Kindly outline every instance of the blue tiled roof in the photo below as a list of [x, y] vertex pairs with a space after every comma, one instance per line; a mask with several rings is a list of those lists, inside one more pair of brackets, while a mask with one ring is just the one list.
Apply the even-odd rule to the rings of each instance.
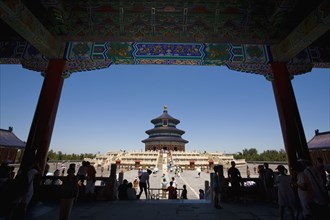
[[171, 132], [176, 133], [181, 135], [185, 133], [185, 131], [178, 129], [174, 127], [165, 126], [163, 127], [157, 127], [146, 131], [146, 133], [150, 135], [151, 134], [159, 132]]
[[179, 124], [180, 122], [180, 120], [179, 120], [175, 118], [174, 118], [167, 113], [168, 112], [163, 112], [163, 114], [156, 118], [151, 120], [151, 123], [155, 124], [160, 121], [162, 121], [162, 119], [167, 119], [170, 121], [168, 122], [173, 122], [175, 124]]
[[0, 129], [0, 147], [17, 148], [25, 148], [26, 144], [26, 143], [21, 140], [10, 130]]
[[310, 150], [317, 149], [330, 149], [330, 131], [326, 132], [322, 132], [316, 133], [314, 137], [308, 142], [308, 147]]

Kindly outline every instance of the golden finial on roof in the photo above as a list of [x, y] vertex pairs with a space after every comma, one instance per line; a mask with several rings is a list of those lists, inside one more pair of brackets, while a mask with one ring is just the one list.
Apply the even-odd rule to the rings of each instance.
[[164, 112], [167, 112], [167, 105], [164, 105]]

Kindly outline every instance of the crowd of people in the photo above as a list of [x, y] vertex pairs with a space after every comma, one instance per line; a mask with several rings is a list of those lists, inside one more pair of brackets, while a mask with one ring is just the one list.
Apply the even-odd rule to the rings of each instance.
[[160, 188], [161, 190], [161, 194], [153, 194], [150, 191], [150, 186], [149, 177], [152, 173], [151, 169], [147, 169], [144, 173], [142, 168], [138, 170], [138, 175], [133, 182], [130, 182], [126, 179], [123, 180], [121, 184], [118, 184], [117, 192], [117, 196], [119, 200], [134, 200], [139, 199], [144, 192], [146, 199], [187, 199], [187, 190], [186, 185], [182, 185], [181, 195], [178, 194], [178, 190], [176, 181], [174, 175], [168, 183], [165, 174], [162, 175], [161, 180]]
[[[259, 176], [262, 192], [259, 194], [265, 196], [265, 201], [278, 203], [280, 219], [284, 219], [285, 213], [288, 212], [291, 219], [315, 220], [322, 219], [324, 215], [328, 212], [329, 197], [328, 193], [330, 184], [329, 175], [329, 171], [326, 171], [322, 159], [318, 158], [318, 164], [313, 166], [306, 160], [301, 159], [291, 165], [289, 172], [284, 165], [278, 165], [274, 171], [270, 168], [268, 162], [258, 166], [256, 170]], [[60, 186], [60, 202], [59, 206], [61, 219], [68, 219], [73, 205], [77, 200], [78, 196], [86, 199], [86, 201], [93, 201], [95, 195], [96, 168], [87, 161], [83, 161], [78, 167], [75, 163], [68, 164], [68, 169], [64, 166], [54, 171], [54, 176], [60, 176], [65, 171], [66, 175], [60, 178], [54, 178], [48, 179], [46, 175], [49, 171], [49, 166], [46, 165], [44, 174], [40, 173], [40, 168], [35, 164], [15, 176], [13, 168], [6, 163], [2, 163], [0, 169], [0, 177], [1, 195], [8, 195], [12, 190], [6, 191], [8, 183], [20, 180], [20, 184], [24, 183], [27, 187], [21, 187], [20, 191], [16, 190], [17, 195], [10, 195], [10, 203], [0, 205], [7, 208], [8, 219], [24, 219], [28, 205], [33, 198], [34, 182], [33, 180], [37, 178], [43, 179], [43, 184], [49, 185], [51, 184]], [[236, 166], [235, 161], [231, 161], [231, 167], [227, 169], [227, 174], [228, 178], [225, 178], [223, 165], [214, 165], [213, 170], [211, 184], [213, 192], [213, 204], [216, 209], [223, 209], [222, 202], [239, 202], [242, 198], [244, 187], [244, 183], [240, 171]], [[125, 179], [120, 183], [117, 177], [116, 182], [117, 199], [122, 200], [138, 200], [144, 192], [146, 200], [154, 197], [150, 191], [150, 176], [153, 172], [149, 169], [145, 171], [141, 168], [132, 182]], [[187, 186], [183, 184], [180, 191], [175, 178], [180, 178], [180, 176], [174, 175], [170, 179], [163, 173], [160, 183], [161, 194], [157, 194], [157, 198], [168, 199], [188, 199], [188, 195]], [[203, 189], [199, 189], [199, 199], [205, 199], [205, 193]]]
[[[271, 202], [277, 202], [279, 206], [279, 213], [280, 219], [285, 219], [285, 213], [289, 212], [289, 219], [295, 220], [298, 219], [307, 220], [311, 219], [316, 220], [322, 220], [329, 212], [329, 189], [330, 183], [329, 172], [325, 168], [322, 158], [317, 159], [318, 164], [313, 166], [308, 160], [300, 159], [291, 165], [290, 174], [284, 165], [278, 165], [273, 171], [267, 162], [257, 167], [256, 171], [259, 175], [259, 180], [260, 195], [264, 196], [264, 201]], [[231, 166], [227, 171], [228, 179], [224, 178], [223, 169], [222, 165], [218, 165], [214, 166], [213, 183], [213, 203], [215, 208], [222, 209], [221, 202], [238, 202], [242, 199], [244, 183], [240, 171], [235, 167], [236, 163], [232, 160]], [[251, 174], [247, 172], [247, 175]]]
[[[49, 167], [48, 158], [43, 173], [41, 173], [41, 169], [37, 163], [33, 163], [31, 166], [18, 170], [18, 172], [15, 176], [14, 170], [14, 166], [10, 166], [5, 162], [2, 163], [0, 167], [0, 189], [1, 198], [0, 211], [6, 220], [25, 220], [28, 207], [34, 202], [35, 191], [39, 184], [51, 185], [55, 185], [59, 186], [59, 208], [60, 212], [59, 215], [61, 220], [69, 219], [70, 214], [73, 204], [78, 199], [79, 192], [83, 192], [88, 199], [92, 199], [94, 195], [96, 176], [96, 172], [95, 167], [91, 165], [89, 161], [83, 161], [76, 175], [76, 164], [74, 163], [69, 164], [68, 169], [64, 166], [54, 171], [54, 178], [48, 178]], [[55, 178], [60, 176], [62, 172], [62, 178]], [[85, 180], [87, 184], [84, 184]]]
[[276, 201], [279, 206], [279, 213], [280, 219], [285, 219], [285, 212], [288, 211], [290, 219], [300, 219], [307, 220], [311, 219], [316, 220], [322, 220], [329, 212], [329, 190], [330, 183], [329, 170], [327, 171], [324, 166], [322, 158], [317, 158], [317, 164], [312, 165], [309, 160], [299, 159], [291, 165], [289, 172], [286, 167], [282, 165], [279, 165], [275, 168], [276, 172], [269, 168], [268, 162], [258, 166], [257, 171], [263, 185], [263, 192], [265, 196], [265, 200], [271, 202]]

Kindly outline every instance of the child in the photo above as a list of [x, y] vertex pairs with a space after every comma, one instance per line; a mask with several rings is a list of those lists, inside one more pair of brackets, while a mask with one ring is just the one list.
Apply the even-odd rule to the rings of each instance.
[[183, 185], [183, 189], [181, 195], [181, 199], [187, 199], [187, 192], [186, 185]]
[[204, 196], [204, 190], [200, 189], [199, 190], [199, 199], [204, 199], [205, 194]]

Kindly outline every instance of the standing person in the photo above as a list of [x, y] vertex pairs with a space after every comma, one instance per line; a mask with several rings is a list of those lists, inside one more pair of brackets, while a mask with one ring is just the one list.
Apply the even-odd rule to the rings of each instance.
[[136, 200], [137, 198], [136, 191], [133, 187], [133, 185], [130, 181], [127, 185], [127, 190], [126, 192], [128, 201], [129, 200]]
[[247, 179], [248, 178], [250, 178], [250, 170], [248, 165], [246, 168]]
[[10, 195], [15, 198], [13, 202], [12, 206], [10, 210], [10, 215], [9, 219], [19, 220], [23, 220], [26, 219], [27, 208], [32, 199], [32, 198], [34, 194], [34, 180], [39, 177], [39, 179], [42, 175], [41, 170], [38, 164], [34, 163], [29, 169], [25, 170], [23, 169], [16, 177], [14, 181], [15, 181], [15, 189], [16, 189], [14, 193], [17, 193], [17, 196], [13, 195]]
[[140, 189], [140, 191], [138, 195], [138, 199], [140, 199], [140, 197], [144, 190], [145, 194], [147, 200], [148, 196], [147, 188], [148, 189], [150, 188], [149, 177], [151, 175], [152, 171], [149, 169], [147, 169], [147, 172], [144, 172], [141, 174], [141, 178], [139, 183]]
[[78, 179], [75, 175], [75, 169], [71, 167], [67, 171], [67, 175], [64, 179], [63, 177], [63, 182], [61, 186], [60, 197], [60, 211], [59, 220], [68, 220], [74, 203], [77, 199], [79, 190]]
[[300, 204], [303, 217], [304, 220], [308, 220], [313, 219], [312, 216], [311, 204], [312, 202], [312, 194], [309, 180], [307, 176], [305, 175], [304, 170], [305, 168], [301, 163], [297, 162], [292, 165], [293, 176], [294, 175], [296, 179], [295, 180], [292, 185], [297, 191]]
[[86, 190], [85, 192], [88, 200], [90, 200], [94, 199], [94, 194], [96, 178], [96, 170], [94, 166], [89, 163], [91, 162], [87, 161], [86, 163], [87, 169], [87, 175], [86, 177], [87, 181], [86, 186]]
[[200, 200], [205, 199], [205, 195], [204, 190], [200, 189], [199, 190], [199, 198]]
[[236, 165], [235, 161], [231, 161], [231, 166], [228, 170], [228, 177], [229, 181], [231, 184], [233, 200], [235, 202], [239, 201], [240, 197], [241, 189], [241, 180], [242, 178], [239, 170], [235, 167]]
[[258, 165], [257, 169], [258, 177], [258, 178], [263, 179], [264, 177], [264, 166], [262, 165]]
[[74, 163], [70, 163], [69, 166], [69, 168], [73, 169], [75, 172], [76, 168], [76, 164]]
[[199, 167], [196, 169], [197, 171], [199, 179], [201, 174], [201, 169]]
[[309, 186], [311, 190], [312, 196], [312, 202], [311, 206], [312, 210], [312, 214], [315, 220], [324, 220], [323, 216], [327, 215], [328, 213], [328, 204], [328, 200], [329, 196], [325, 186], [323, 183], [323, 180], [318, 170], [313, 166], [311, 164], [308, 160], [301, 160], [300, 163], [305, 167], [304, 172], [308, 179], [310, 184]]
[[118, 190], [118, 196], [119, 200], [126, 200], [128, 199], [127, 190], [128, 186], [128, 182], [127, 179], [124, 179], [122, 183], [122, 184], [119, 185]]
[[101, 177], [103, 177], [104, 167], [105, 166], [101, 166]]
[[164, 179], [163, 177], [163, 180], [161, 184], [162, 192], [162, 198], [166, 198], [166, 195], [168, 184], [165, 177]]
[[290, 218], [288, 219], [292, 220], [296, 219], [295, 217], [297, 213], [297, 199], [296, 194], [291, 186], [292, 182], [291, 176], [289, 176], [288, 177], [286, 168], [282, 165], [278, 165], [276, 169], [280, 173], [276, 176], [275, 181], [276, 186], [277, 184], [278, 192], [278, 198], [279, 212], [280, 220], [286, 219], [285, 218], [285, 209], [288, 209]]
[[173, 182], [171, 180], [170, 185], [167, 189], [168, 193], [169, 191], [168, 195], [168, 199], [177, 199], [177, 191], [176, 187], [173, 186]]
[[77, 178], [79, 179], [81, 187], [82, 186], [84, 186], [84, 182], [86, 178], [87, 172], [87, 168], [86, 161], [82, 161], [82, 165], [79, 168], [77, 174]]
[[139, 181], [137, 177], [136, 177], [133, 182], [133, 186], [136, 192], [137, 192], [137, 191], [139, 187]]
[[224, 189], [225, 179], [223, 175], [223, 167], [220, 165], [216, 165], [212, 168], [214, 169], [213, 182], [214, 200], [214, 207], [218, 209], [222, 209], [222, 208], [219, 204], [221, 200], [221, 194], [224, 193], [225, 190]]
[[172, 177], [173, 187], [177, 188], [177, 184], [175, 178], [176, 177]]
[[266, 198], [268, 201], [272, 201], [274, 197], [273, 195], [274, 193], [274, 173], [272, 169], [268, 167], [270, 166], [269, 165], [266, 161], [264, 164], [264, 168], [263, 175], [264, 173], [263, 179], [264, 187], [266, 194]]
[[182, 189], [181, 197], [179, 198], [183, 199], [187, 199], [187, 192], [186, 185], [183, 185], [183, 191]]
[[55, 178], [60, 176], [60, 171], [61, 170], [57, 169], [54, 171], [54, 177], [55, 177], [52, 181], [52, 185], [61, 185], [62, 183], [62, 182], [59, 178]]

